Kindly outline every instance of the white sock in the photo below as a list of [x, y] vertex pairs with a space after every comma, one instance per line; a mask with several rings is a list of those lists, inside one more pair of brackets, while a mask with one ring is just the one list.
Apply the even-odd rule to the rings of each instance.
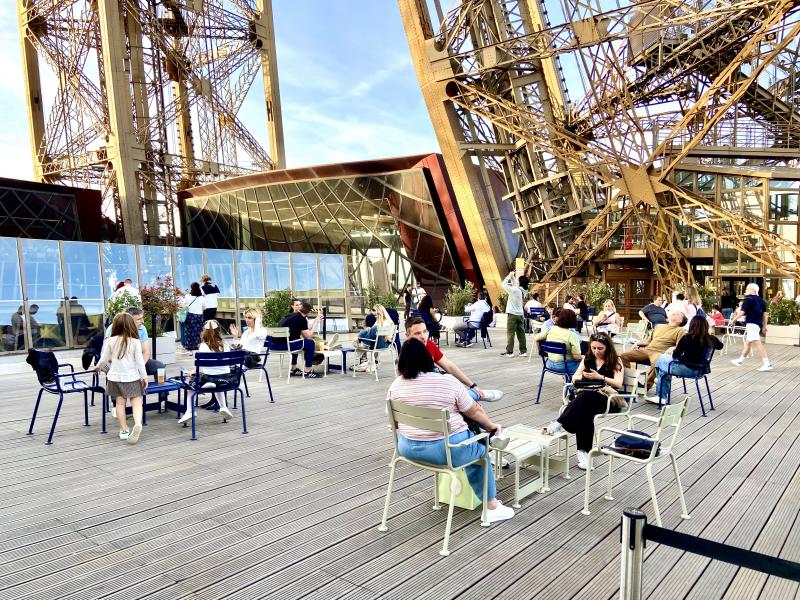
[[225, 408], [227, 408], [227, 406], [225, 398], [223, 394], [220, 394], [214, 393], [213, 396], [219, 405], [220, 409]]

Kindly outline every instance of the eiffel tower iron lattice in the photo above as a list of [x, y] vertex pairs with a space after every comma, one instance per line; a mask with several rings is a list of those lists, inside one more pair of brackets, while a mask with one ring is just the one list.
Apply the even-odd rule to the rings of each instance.
[[[450, 173], [464, 189], [472, 183], [465, 162], [503, 173], [527, 269], [540, 283], [551, 283], [551, 295], [571, 278], [581, 274], [626, 222], [633, 222], [641, 233], [642, 245], [662, 286], [671, 288], [694, 281], [690, 262], [681, 244], [680, 230], [693, 230], [765, 266], [769, 273], [799, 280], [800, 246], [767, 227], [765, 216], [732, 209], [675, 182], [675, 171], [688, 162], [695, 166], [723, 164], [747, 169], [755, 164], [797, 167], [800, 154], [800, 3], [796, 0], [683, 1], [679, 0], [614, 3], [578, 0], [461, 0], [446, 14], [438, 1], [398, 0], [417, 74]], [[487, 211], [481, 211], [482, 192], [473, 187], [467, 201], [475, 204], [473, 226], [486, 226]], [[505, 255], [495, 246], [478, 257], [482, 268], [494, 259], [509, 267], [514, 257]]]
[[[104, 214], [122, 225], [127, 243], [174, 243], [177, 234], [176, 192], [192, 186], [237, 175], [285, 167], [271, 0], [17, 0], [17, 5], [35, 177], [40, 181], [101, 189], [104, 199]], [[269, 151], [265, 150], [238, 116], [241, 106], [259, 75], [263, 82]]]

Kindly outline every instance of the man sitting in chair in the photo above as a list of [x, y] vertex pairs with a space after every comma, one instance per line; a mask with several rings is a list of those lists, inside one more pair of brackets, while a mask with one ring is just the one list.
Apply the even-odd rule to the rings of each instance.
[[650, 389], [655, 382], [656, 375], [655, 366], [659, 357], [667, 351], [676, 347], [678, 342], [686, 332], [683, 327], [686, 318], [683, 312], [675, 310], [669, 314], [667, 324], [658, 326], [654, 329], [650, 341], [641, 341], [633, 344], [632, 349], [621, 354], [620, 357], [625, 367], [630, 367], [632, 363], [637, 363], [647, 361], [651, 362], [647, 373], [646, 390]]
[[468, 392], [474, 400], [497, 401], [503, 397], [503, 392], [499, 390], [483, 390], [472, 380], [463, 373], [459, 367], [445, 357], [438, 346], [429, 338], [427, 327], [424, 320], [418, 317], [413, 317], [406, 321], [406, 339], [415, 338], [425, 344], [436, 366], [447, 373], [452, 375], [468, 388]]
[[468, 328], [479, 329], [485, 312], [491, 311], [491, 308], [486, 300], [489, 295], [481, 291], [476, 302], [466, 305], [464, 310], [470, 313], [467, 321], [455, 324], [452, 329], [455, 334], [461, 341], [465, 348], [471, 344], [472, 333]]
[[[297, 366], [297, 354], [292, 354], [292, 368], [290, 372], [291, 376], [304, 376], [308, 378], [318, 378], [318, 374], [312, 370], [315, 350], [315, 344], [313, 338], [316, 327], [323, 317], [320, 313], [309, 325], [307, 316], [313, 308], [310, 303], [304, 301], [299, 303], [299, 311], [291, 313], [282, 318], [277, 326], [289, 328], [289, 339], [292, 343], [290, 350], [297, 350], [301, 347], [300, 343], [293, 340], [302, 340], [302, 353], [304, 357], [304, 368], [302, 372]], [[270, 343], [270, 350], [287, 350], [288, 340], [274, 339]], [[293, 309], [296, 302], [293, 300]]]

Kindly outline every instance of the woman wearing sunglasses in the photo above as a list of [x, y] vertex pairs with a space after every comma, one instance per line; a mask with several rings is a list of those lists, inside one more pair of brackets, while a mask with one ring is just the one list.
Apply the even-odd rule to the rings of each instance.
[[[594, 433], [594, 417], [606, 411], [608, 397], [599, 389], [582, 389], [564, 408], [560, 416], [547, 427], [548, 433], [554, 434], [563, 429], [576, 435], [578, 467], [585, 470], [587, 466], [588, 452], [592, 448]], [[580, 381], [597, 383], [598, 387], [609, 386], [617, 390], [622, 389], [624, 377], [624, 367], [617, 354], [610, 336], [605, 333], [597, 333], [590, 336], [590, 350], [572, 377], [573, 382]], [[612, 406], [611, 412], [618, 412], [619, 409]]]

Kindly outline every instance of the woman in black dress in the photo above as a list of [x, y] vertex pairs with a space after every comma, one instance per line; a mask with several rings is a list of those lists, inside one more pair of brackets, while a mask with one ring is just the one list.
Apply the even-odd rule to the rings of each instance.
[[[576, 435], [578, 467], [585, 470], [587, 466], [588, 453], [593, 444], [594, 430], [594, 416], [605, 412], [608, 401], [607, 396], [600, 391], [586, 389], [578, 392], [574, 399], [565, 407], [561, 415], [546, 428], [549, 433], [553, 434], [563, 429]], [[573, 382], [580, 380], [595, 382], [618, 390], [622, 388], [624, 380], [624, 366], [619, 358], [609, 335], [605, 333], [595, 333], [590, 338], [590, 350], [572, 377]], [[617, 412], [620, 410], [612, 405], [611, 412]]]

